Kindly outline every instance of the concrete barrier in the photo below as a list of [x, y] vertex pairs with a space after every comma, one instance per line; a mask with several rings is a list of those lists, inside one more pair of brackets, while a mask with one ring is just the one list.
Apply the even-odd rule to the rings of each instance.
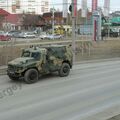
[[0, 75], [6, 75], [7, 71], [7, 66], [0, 66]]

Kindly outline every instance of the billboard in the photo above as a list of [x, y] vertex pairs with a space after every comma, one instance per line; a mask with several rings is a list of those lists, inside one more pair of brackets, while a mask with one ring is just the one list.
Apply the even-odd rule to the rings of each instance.
[[87, 17], [87, 0], [82, 0], [82, 11], [81, 16], [83, 17]]
[[72, 17], [76, 17], [77, 15], [77, 0], [72, 0]]
[[67, 18], [68, 10], [68, 0], [63, 0], [63, 18]]
[[92, 0], [92, 11], [93, 11], [97, 10], [97, 6], [98, 2], [97, 0]]
[[108, 17], [109, 16], [110, 6], [110, 0], [104, 0], [104, 16]]

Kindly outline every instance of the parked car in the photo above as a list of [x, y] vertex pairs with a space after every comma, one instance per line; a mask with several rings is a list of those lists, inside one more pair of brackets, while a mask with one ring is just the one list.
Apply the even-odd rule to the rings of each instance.
[[31, 32], [23, 32], [19, 34], [19, 37], [22, 38], [35, 38], [37, 36]]
[[47, 38], [47, 34], [44, 32], [42, 32], [39, 36], [40, 39], [46, 39]]
[[0, 35], [0, 41], [7, 41], [11, 40], [11, 37], [10, 36]]
[[0, 31], [0, 41], [7, 41], [11, 40], [11, 36], [7, 35], [4, 31]]
[[40, 39], [44, 39], [47, 38], [47, 35], [43, 35], [45, 34], [39, 36]]
[[0, 31], [0, 35], [3, 34], [1, 35], [5, 34], [3, 35], [7, 34], [3, 31]]
[[52, 35], [48, 35], [47, 38], [48, 39], [52, 40], [55, 39], [62, 39], [63, 37], [63, 35], [57, 34], [50, 34]]
[[20, 31], [10, 31], [6, 34], [9, 36], [13, 37], [18, 38], [20, 33], [22, 32]]

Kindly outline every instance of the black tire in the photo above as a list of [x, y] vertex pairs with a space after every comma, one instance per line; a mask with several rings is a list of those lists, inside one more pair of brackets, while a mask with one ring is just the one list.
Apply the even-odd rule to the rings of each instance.
[[20, 79], [17, 77], [9, 76], [10, 79], [14, 81], [16, 81]]
[[26, 71], [24, 77], [24, 81], [29, 84], [30, 84], [34, 83], [38, 81], [38, 71], [35, 69], [30, 69]]
[[70, 71], [70, 65], [67, 63], [63, 63], [59, 71], [57, 72], [59, 72], [59, 76], [62, 77], [68, 76]]

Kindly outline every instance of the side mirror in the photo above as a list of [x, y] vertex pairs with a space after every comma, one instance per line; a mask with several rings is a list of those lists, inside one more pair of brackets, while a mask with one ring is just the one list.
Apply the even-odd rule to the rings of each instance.
[[20, 56], [22, 56], [24, 51], [24, 48], [21, 48], [21, 51]]

